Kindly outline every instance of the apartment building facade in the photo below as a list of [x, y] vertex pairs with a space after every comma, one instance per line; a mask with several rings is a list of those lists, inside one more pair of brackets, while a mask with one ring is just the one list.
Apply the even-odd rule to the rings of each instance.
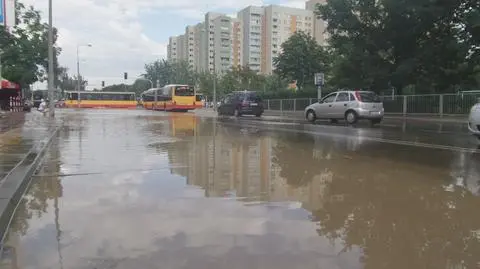
[[[319, 19], [316, 15], [314, 19], [313, 35], [318, 44], [322, 45], [326, 45], [326, 42], [328, 38], [328, 34], [326, 33], [327, 23], [320, 18]], [[321, 5], [326, 4], [327, 0], [310, 0], [306, 2], [306, 4], [305, 9], [313, 12], [314, 13], [316, 9], [317, 5]]]
[[167, 56], [169, 61], [176, 61], [181, 60], [186, 61], [193, 70], [200, 71], [215, 72], [220, 74], [232, 69], [232, 67], [245, 66], [256, 72], [266, 74], [272, 74], [274, 69], [274, 60], [281, 52], [281, 44], [297, 31], [302, 31], [313, 36], [319, 44], [325, 44], [327, 37], [325, 33], [326, 24], [320, 19], [316, 18], [315, 12], [317, 4], [324, 4], [327, 0], [310, 0], [306, 2], [305, 9], [294, 8], [276, 5], [262, 6], [249, 6], [237, 12], [237, 18], [233, 18], [221, 13], [209, 12], [205, 14], [204, 22], [191, 26], [187, 26], [184, 35], [169, 38]]
[[189, 68], [193, 70], [195, 69], [195, 59], [196, 55], [195, 50], [195, 26], [191, 25], [186, 27], [185, 32], [185, 60], [188, 64]]
[[178, 59], [178, 40], [177, 36], [171, 36], [173, 37], [169, 37], [169, 43], [167, 47], [167, 57], [168, 61], [173, 62], [177, 61]]
[[274, 5], [265, 7], [264, 20], [263, 28], [264, 28], [263, 38], [262, 55], [263, 67], [261, 71], [265, 74], [272, 74], [274, 69], [274, 58], [278, 56], [281, 52], [281, 44], [289, 39], [291, 35], [298, 31], [301, 31], [312, 36], [314, 32], [314, 21], [315, 19], [313, 11]]
[[243, 44], [242, 53], [243, 65], [254, 71], [258, 72], [262, 71], [261, 67], [262, 57], [261, 53], [262, 51], [262, 31], [263, 25], [264, 7], [250, 6], [243, 9], [237, 13], [237, 17], [240, 22], [242, 26], [242, 36]]
[[237, 68], [243, 66], [243, 59], [242, 55], [243, 51], [243, 31], [242, 22], [238, 19], [233, 19], [232, 22], [232, 66], [233, 68]]
[[234, 20], [230, 17], [224, 14], [209, 12], [205, 15], [205, 26], [207, 41], [204, 51], [207, 57], [204, 70], [208, 70], [209, 72], [224, 73], [232, 68], [233, 45], [233, 40], [232, 36], [233, 32], [233, 26]]

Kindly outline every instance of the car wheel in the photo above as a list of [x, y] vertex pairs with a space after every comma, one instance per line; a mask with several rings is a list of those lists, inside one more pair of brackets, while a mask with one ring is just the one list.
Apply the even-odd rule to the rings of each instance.
[[306, 116], [306, 117], [309, 122], [313, 123], [315, 122], [317, 118], [315, 112], [312, 110], [308, 110]]
[[234, 116], [236, 117], [240, 117], [241, 115], [240, 111], [236, 108], [234, 111]]
[[254, 115], [257, 117], [261, 117], [263, 115], [261, 113], [259, 114]]
[[349, 111], [347, 111], [345, 115], [345, 119], [348, 124], [354, 124], [358, 121], [358, 117], [355, 111], [351, 110]]

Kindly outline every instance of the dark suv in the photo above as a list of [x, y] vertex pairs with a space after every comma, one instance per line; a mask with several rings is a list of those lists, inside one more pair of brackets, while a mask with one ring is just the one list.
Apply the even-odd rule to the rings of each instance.
[[232, 115], [236, 116], [247, 115], [254, 115], [258, 117], [262, 115], [264, 111], [264, 107], [262, 99], [253, 91], [238, 91], [227, 95], [221, 102], [218, 108], [218, 115]]

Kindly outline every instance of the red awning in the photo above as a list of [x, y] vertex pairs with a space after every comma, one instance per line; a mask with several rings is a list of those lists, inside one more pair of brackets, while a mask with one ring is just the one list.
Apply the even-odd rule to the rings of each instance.
[[11, 82], [7, 80], [3, 79], [2, 81], [1, 79], [1, 85], [0, 89], [9, 89], [20, 90], [20, 85], [16, 83]]

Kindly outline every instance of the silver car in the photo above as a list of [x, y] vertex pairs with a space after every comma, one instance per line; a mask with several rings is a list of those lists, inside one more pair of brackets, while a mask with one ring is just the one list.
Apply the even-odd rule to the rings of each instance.
[[318, 102], [306, 107], [305, 112], [305, 116], [309, 122], [314, 122], [318, 119], [330, 119], [333, 123], [340, 119], [345, 119], [349, 124], [353, 124], [362, 119], [366, 119], [370, 120], [372, 124], [377, 124], [382, 121], [384, 114], [384, 108], [380, 97], [373, 92], [369, 91], [339, 91], [327, 95]]
[[476, 104], [471, 108], [468, 121], [468, 128], [471, 133], [475, 136], [480, 139], [480, 97], [478, 101], [477, 99], [477, 104]]

